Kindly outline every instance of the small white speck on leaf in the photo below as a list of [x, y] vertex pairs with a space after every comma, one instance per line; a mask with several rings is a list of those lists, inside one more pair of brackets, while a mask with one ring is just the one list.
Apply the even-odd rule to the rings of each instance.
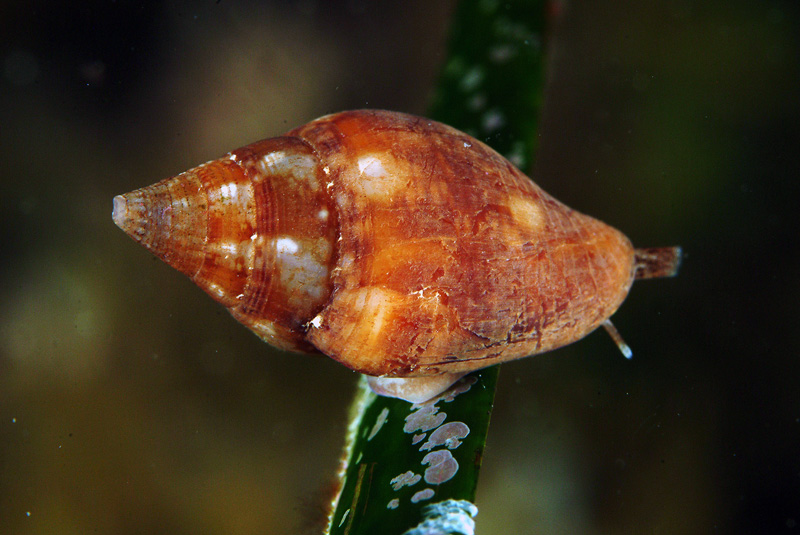
[[387, 420], [389, 412], [388, 408], [383, 408], [379, 414], [374, 425], [367, 438], [367, 441], [369, 441], [376, 436]]
[[342, 516], [342, 517], [339, 523], [339, 527], [341, 527], [344, 523], [348, 516], [350, 512], [350, 509], [347, 509]]

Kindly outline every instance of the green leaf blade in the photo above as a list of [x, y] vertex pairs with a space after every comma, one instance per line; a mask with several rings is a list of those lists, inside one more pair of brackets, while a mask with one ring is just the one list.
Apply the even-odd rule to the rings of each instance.
[[[420, 405], [374, 395], [362, 378], [353, 408], [342, 470], [342, 486], [329, 519], [328, 533], [346, 535], [423, 533], [427, 521], [451, 533], [471, 533], [474, 500], [500, 367], [496, 366], [470, 374], [453, 388], [467, 390], [447, 399], [440, 397]], [[517, 0], [509, 3], [490, 0], [469, 0], [461, 3], [454, 17], [448, 54], [428, 116], [464, 131], [492, 146], [523, 170], [530, 166], [537, 143], [539, 118], [543, 99], [545, 62], [543, 51], [546, 11], [543, 0]], [[416, 420], [429, 422], [418, 429], [413, 426]], [[450, 439], [440, 444], [435, 433]]]
[[402, 400], [377, 396], [369, 391], [365, 380], [360, 381], [356, 424], [349, 439], [344, 470], [347, 474], [330, 527], [330, 534], [375, 533], [400, 534], [420, 522], [422, 506], [447, 499], [473, 501], [488, 428], [497, 374], [495, 368], [475, 373], [463, 379], [448, 392], [423, 404], [411, 404]]

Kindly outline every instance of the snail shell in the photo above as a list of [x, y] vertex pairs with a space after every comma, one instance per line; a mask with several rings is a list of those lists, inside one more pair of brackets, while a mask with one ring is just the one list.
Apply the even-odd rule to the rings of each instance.
[[558, 348], [585, 336], [609, 318], [625, 298], [635, 277], [669, 274], [677, 267], [677, 251], [637, 255], [628, 239], [614, 228], [562, 205], [487, 145], [455, 129], [427, 119], [394, 112], [363, 110], [325, 116], [276, 138], [259, 141], [176, 176], [115, 198], [112, 218], [119, 227], [173, 267], [188, 275], [237, 319], [270, 344], [294, 352], [321, 352], [357, 371], [379, 379], [371, 382], [378, 392], [416, 401], [430, 398], [465, 373], [497, 363]]

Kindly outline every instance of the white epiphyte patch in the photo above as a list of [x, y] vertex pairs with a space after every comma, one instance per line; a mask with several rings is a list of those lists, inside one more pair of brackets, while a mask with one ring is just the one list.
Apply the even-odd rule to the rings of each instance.
[[[422, 490], [415, 493], [411, 498], [411, 503], [417, 503], [427, 500], [433, 497], [435, 493], [431, 488], [427, 488]], [[440, 532], [426, 532], [431, 533], [435, 534]], [[440, 533], [446, 533], [445, 531]]]
[[465, 393], [470, 390], [471, 386], [477, 382], [477, 377], [470, 375], [461, 379], [445, 392], [427, 403], [437, 403], [438, 401], [451, 402], [459, 395]]
[[[411, 405], [411, 413], [406, 416], [403, 431], [409, 434], [413, 433], [412, 444], [416, 445], [424, 440], [428, 431], [433, 430], [428, 441], [421, 447], [420, 452], [443, 446], [448, 449], [429, 451], [421, 461], [421, 465], [428, 465], [424, 472], [424, 480], [430, 485], [438, 485], [452, 479], [459, 469], [459, 464], [449, 450], [456, 449], [470, 432], [469, 426], [462, 422], [452, 422], [444, 424], [448, 414], [439, 411], [436, 403], [453, 401], [455, 397], [470, 390], [477, 381], [475, 376], [468, 376], [461, 379], [445, 392], [423, 403]], [[414, 472], [410, 470], [391, 480], [394, 490], [398, 490], [404, 485], [417, 484], [419, 476]], [[416, 493], [410, 500], [414, 503], [434, 497], [433, 489], [425, 489]]]
[[256, 166], [264, 175], [258, 179], [263, 179], [272, 175], [279, 175], [288, 179], [296, 181], [300, 185], [307, 187], [312, 191], [316, 191], [319, 187], [318, 181], [316, 175], [317, 160], [311, 155], [307, 154], [282, 151], [274, 151], [265, 155], [257, 162]]
[[427, 451], [440, 446], [444, 446], [451, 450], [456, 449], [461, 443], [462, 439], [469, 435], [470, 431], [469, 427], [463, 422], [455, 421], [457, 422], [449, 422], [438, 427], [430, 436], [427, 442], [420, 447], [420, 451]]
[[441, 484], [453, 478], [458, 470], [460, 466], [449, 450], [436, 450], [427, 454], [422, 460], [422, 465], [429, 465], [424, 474], [424, 478], [427, 483], [435, 485]]
[[405, 433], [413, 433], [417, 431], [427, 432], [441, 425], [447, 417], [447, 413], [438, 413], [439, 408], [434, 405], [423, 405], [406, 417], [405, 424], [403, 429]]
[[423, 521], [413, 528], [405, 532], [404, 535], [426, 535], [439, 534], [462, 535], [474, 535], [475, 524], [473, 519], [478, 513], [477, 506], [465, 500], [454, 500], [451, 499], [428, 505], [422, 508]]
[[398, 498], [394, 498], [387, 503], [387, 509], [397, 509], [399, 506], [400, 501]]
[[413, 486], [421, 480], [422, 476], [411, 471], [408, 471], [404, 473], [397, 476], [390, 481], [390, 484], [395, 491], [396, 491], [405, 486]]
[[350, 511], [350, 509], [347, 509], [342, 516], [338, 526], [340, 527], [342, 526], [349, 515]]
[[376, 419], [376, 421], [371, 430], [366, 440], [369, 441], [374, 438], [386, 422], [388, 418], [389, 411], [387, 408], [383, 408]]

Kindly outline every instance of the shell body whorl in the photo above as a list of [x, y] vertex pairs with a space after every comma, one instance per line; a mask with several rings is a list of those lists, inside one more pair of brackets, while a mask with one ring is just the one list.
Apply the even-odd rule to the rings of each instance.
[[326, 116], [288, 133], [308, 141], [328, 170], [340, 225], [332, 298], [309, 325], [307, 339], [324, 353], [367, 375], [408, 377], [463, 372], [560, 347], [586, 335], [610, 316], [624, 299], [633, 280], [633, 249], [627, 237], [608, 225], [570, 209], [544, 192], [507, 160], [482, 143], [450, 127], [425, 119], [396, 113], [363, 111]]
[[588, 334], [610, 316], [625, 299], [635, 274], [634, 251], [628, 239], [610, 226], [572, 210], [548, 195], [498, 153], [466, 134], [427, 119], [392, 112], [361, 110], [326, 116], [288, 132], [285, 136], [255, 143], [185, 173], [115, 199], [114, 221], [135, 239], [191, 278], [261, 337], [278, 347], [298, 351], [320, 351], [354, 369], [371, 376], [410, 377], [456, 374], [563, 346]]

